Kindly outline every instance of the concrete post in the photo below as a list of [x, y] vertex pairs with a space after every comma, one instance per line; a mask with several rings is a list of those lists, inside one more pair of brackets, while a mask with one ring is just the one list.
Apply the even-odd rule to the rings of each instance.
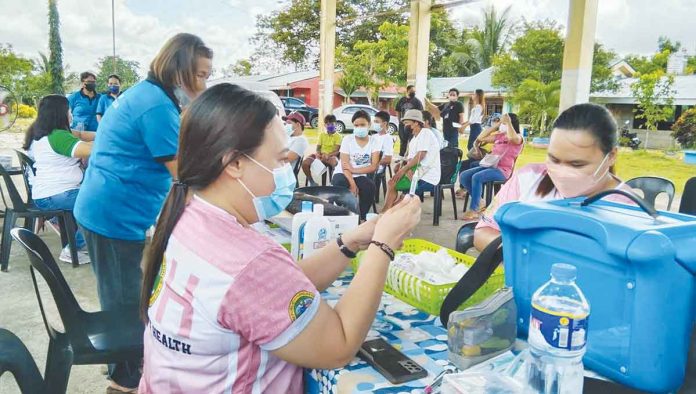
[[320, 69], [319, 92], [319, 130], [323, 129], [324, 125], [324, 116], [333, 112], [334, 79], [335, 71], [335, 50], [336, 28], [336, 0], [321, 0], [320, 29]]
[[411, 0], [411, 10], [409, 36], [409, 45], [407, 75], [407, 83], [415, 86], [417, 97], [423, 102], [427, 92], [428, 63], [430, 34], [431, 10], [432, 0]]
[[565, 44], [559, 109], [562, 111], [575, 104], [588, 102], [589, 98], [597, 16], [598, 0], [569, 0], [569, 10], [567, 34]]

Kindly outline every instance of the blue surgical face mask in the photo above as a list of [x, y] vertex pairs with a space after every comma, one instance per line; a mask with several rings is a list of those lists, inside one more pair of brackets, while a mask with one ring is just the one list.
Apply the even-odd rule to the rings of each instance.
[[284, 129], [287, 135], [290, 136], [294, 133], [293, 126], [292, 124], [287, 123], [284, 125]]
[[379, 133], [380, 132], [382, 131], [382, 125], [377, 123], [373, 123], [372, 126], [373, 126], [373, 130]]
[[249, 156], [245, 155], [250, 160], [272, 174], [274, 179], [275, 187], [274, 191], [268, 196], [255, 196], [245, 184], [239, 179], [240, 183], [253, 198], [253, 202], [257, 215], [258, 221], [262, 221], [278, 215], [289, 205], [293, 198], [296, 181], [292, 166], [288, 163], [281, 167], [271, 170], [265, 166]]
[[118, 85], [112, 85], [108, 87], [110, 92], [110, 93], [117, 94], [120, 92], [120, 86]]
[[359, 138], [363, 138], [368, 136], [369, 131], [367, 127], [355, 127], [354, 131], [354, 135]]

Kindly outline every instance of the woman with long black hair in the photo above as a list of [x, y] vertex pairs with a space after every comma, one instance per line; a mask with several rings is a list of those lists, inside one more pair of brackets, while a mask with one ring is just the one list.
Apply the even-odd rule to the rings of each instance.
[[[39, 103], [37, 118], [26, 131], [23, 149], [31, 154], [35, 161], [34, 167], [37, 173], [32, 179], [32, 196], [35, 206], [42, 210], [73, 210], [83, 177], [83, 173], [79, 160], [88, 158], [92, 149], [92, 143], [83, 141], [78, 137], [82, 132], [70, 132], [71, 116], [68, 99], [61, 95], [50, 95], [42, 98]], [[76, 236], [79, 263], [84, 264], [90, 261], [85, 247], [86, 243], [82, 234], [78, 229]], [[58, 260], [69, 263], [72, 261], [69, 246], [64, 245]]]
[[[176, 172], [180, 115], [183, 108], [204, 90], [212, 67], [212, 52], [198, 36], [182, 33], [169, 39], [151, 63], [148, 78], [125, 91], [105, 113], [99, 124], [94, 148], [75, 207], [75, 216], [85, 236], [97, 281], [98, 294], [102, 310], [137, 307], [142, 277], [140, 266], [145, 245], [146, 231], [154, 224]], [[139, 360], [109, 365], [112, 392], [134, 392], [140, 380]]]
[[[281, 245], [253, 229], [250, 225], [279, 214], [291, 202], [296, 181], [288, 159], [287, 136], [275, 107], [257, 94], [235, 85], [219, 84], [204, 92], [185, 113], [182, 120], [176, 182], [169, 193], [145, 259], [141, 310], [148, 325], [145, 332], [143, 377], [138, 393], [226, 393], [230, 392], [303, 393], [302, 368], [338, 368], [350, 362], [365, 339], [379, 305], [390, 259], [420, 219], [420, 201], [407, 198], [376, 220], [371, 220], [341, 236], [311, 256], [296, 262]], [[361, 266], [341, 300], [333, 308], [321, 299], [320, 292], [330, 286], [343, 271], [358, 250], [364, 250]]]

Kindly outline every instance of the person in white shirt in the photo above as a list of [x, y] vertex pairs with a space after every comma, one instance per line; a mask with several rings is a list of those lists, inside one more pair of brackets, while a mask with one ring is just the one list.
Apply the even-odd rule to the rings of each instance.
[[380, 145], [378, 139], [368, 136], [371, 122], [370, 114], [360, 109], [353, 115], [352, 120], [354, 127], [353, 135], [349, 135], [343, 138], [340, 150], [340, 160], [332, 179], [332, 185], [347, 188], [359, 197], [360, 219], [365, 220], [367, 214], [374, 203], [376, 187], [371, 174], [378, 169], [379, 163]]
[[425, 192], [432, 192], [440, 180], [441, 174], [440, 151], [440, 144], [432, 131], [425, 128], [422, 110], [408, 110], [404, 117], [404, 123], [406, 128], [411, 130], [413, 137], [409, 142], [405, 158], [406, 162], [401, 163], [397, 172], [389, 181], [387, 195], [382, 212], [386, 211], [396, 203], [398, 198], [396, 187], [399, 180], [405, 176], [413, 181], [415, 176], [417, 183], [415, 192], [422, 200]]
[[432, 130], [431, 131], [437, 139], [441, 150], [448, 146], [448, 141], [444, 137], [442, 132], [436, 128], [436, 123], [432, 114], [425, 110], [423, 112], [424, 128]]
[[[32, 198], [36, 207], [41, 210], [73, 210], [83, 177], [83, 173], [80, 163], [80, 159], [88, 158], [92, 149], [92, 143], [83, 141], [74, 133], [70, 131], [71, 116], [68, 99], [61, 95], [48, 95], [41, 99], [36, 120], [26, 131], [24, 149], [31, 152], [35, 161], [36, 176], [32, 180]], [[78, 230], [76, 234], [76, 242], [78, 250], [78, 263], [84, 264], [90, 261], [86, 248], [86, 243], [82, 233]], [[58, 259], [68, 263], [72, 262], [69, 246], [65, 245]]]
[[[299, 168], [297, 165], [304, 155], [309, 146], [309, 142], [303, 134], [306, 120], [303, 115], [295, 111], [286, 117], [286, 121], [285, 130], [289, 137], [288, 144], [288, 160], [294, 170]], [[296, 176], [298, 171], [294, 171]]]
[[484, 93], [482, 89], [476, 89], [475, 93], [470, 97], [473, 104], [473, 107], [470, 112], [468, 121], [462, 124], [459, 130], [460, 135], [464, 133], [467, 126], [469, 126], [470, 131], [467, 146], [467, 151], [471, 149], [482, 130], [481, 124], [484, 116], [485, 116], [485, 106], [486, 106]]
[[386, 167], [390, 165], [392, 160], [394, 141], [392, 137], [388, 132], [388, 127], [390, 116], [386, 111], [379, 111], [375, 116], [373, 123], [373, 129], [377, 134], [372, 137], [379, 141], [382, 157], [379, 164], [380, 164], [378, 171], [380, 173], [384, 171]]

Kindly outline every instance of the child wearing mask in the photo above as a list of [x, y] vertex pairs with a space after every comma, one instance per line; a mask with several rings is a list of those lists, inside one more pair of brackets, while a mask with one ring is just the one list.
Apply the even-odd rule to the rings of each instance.
[[307, 178], [310, 185], [315, 187], [317, 184], [311, 175], [311, 166], [314, 161], [318, 159], [327, 167], [334, 168], [338, 165], [338, 157], [342, 139], [342, 135], [336, 132], [336, 117], [331, 114], [325, 116], [324, 121], [326, 132], [319, 135], [319, 142], [316, 148], [316, 153], [309, 155], [304, 161], [302, 166], [303, 171]]
[[359, 197], [360, 215], [361, 220], [365, 219], [366, 215], [374, 203], [376, 188], [372, 175], [379, 167], [380, 141], [369, 136], [369, 131], [371, 123], [371, 117], [367, 112], [360, 110], [353, 115], [352, 120], [354, 127], [353, 135], [346, 136], [343, 140], [340, 149], [340, 160], [332, 180], [334, 186], [349, 188], [351, 192]]

